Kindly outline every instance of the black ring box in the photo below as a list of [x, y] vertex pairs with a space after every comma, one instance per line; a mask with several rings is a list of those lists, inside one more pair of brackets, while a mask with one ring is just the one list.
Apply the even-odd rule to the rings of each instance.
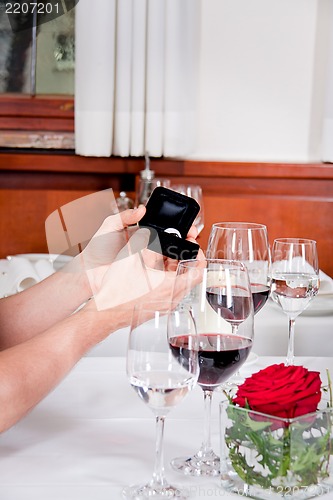
[[139, 222], [139, 227], [148, 227], [151, 233], [148, 245], [149, 249], [162, 254], [167, 257], [174, 259], [181, 260], [191, 259], [197, 256], [199, 249], [199, 245], [186, 240], [187, 233], [200, 210], [199, 204], [192, 198], [163, 187], [156, 187], [153, 191], [146, 205], [146, 213]]

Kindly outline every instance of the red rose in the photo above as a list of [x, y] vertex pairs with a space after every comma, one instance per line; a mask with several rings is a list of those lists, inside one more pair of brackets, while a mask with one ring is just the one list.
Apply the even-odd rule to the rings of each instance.
[[261, 370], [245, 380], [243, 384], [238, 387], [237, 393], [233, 400], [234, 403], [242, 407], [248, 407], [253, 410], [281, 418], [293, 418], [316, 411], [321, 398], [321, 381], [319, 372], [310, 371], [301, 366], [287, 366], [283, 364], [275, 364]]

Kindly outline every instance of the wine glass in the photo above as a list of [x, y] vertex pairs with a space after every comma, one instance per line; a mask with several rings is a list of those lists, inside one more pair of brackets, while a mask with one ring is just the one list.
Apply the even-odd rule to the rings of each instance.
[[204, 209], [202, 189], [200, 185], [193, 185], [180, 184], [176, 185], [172, 185], [171, 188], [175, 191], [185, 195], [193, 198], [197, 201], [200, 206], [200, 210], [196, 218], [193, 223], [197, 229], [199, 234], [204, 227]]
[[294, 238], [279, 238], [274, 240], [272, 250], [271, 281], [271, 297], [282, 309], [288, 315], [289, 328], [288, 345], [286, 365], [294, 365], [294, 349], [295, 319], [308, 305], [318, 292], [319, 288], [319, 275], [318, 258], [316, 245], [316, 241], [308, 239]]
[[250, 278], [254, 308], [254, 314], [258, 313], [265, 304], [270, 294], [270, 280], [269, 276], [270, 256], [270, 249], [268, 239], [267, 229], [265, 225], [256, 223], [240, 222], [221, 222], [213, 224], [210, 234], [206, 253], [208, 258], [216, 258], [237, 260], [241, 261], [246, 265]]
[[185, 291], [181, 303], [191, 306], [196, 325], [199, 342], [199, 365], [200, 369], [198, 384], [204, 392], [204, 433], [202, 446], [199, 451], [192, 456], [176, 458], [172, 460], [171, 464], [174, 469], [188, 475], [197, 476], [215, 476], [219, 474], [220, 466], [220, 460], [213, 450], [211, 443], [210, 421], [211, 417], [211, 406], [213, 391], [221, 385], [239, 369], [246, 360], [251, 350], [253, 339], [253, 305], [250, 284], [247, 269], [241, 262], [217, 259], [181, 261], [178, 265], [177, 275], [182, 278], [182, 286]]
[[163, 460], [163, 435], [165, 418], [169, 411], [180, 402], [195, 385], [199, 374], [198, 359], [198, 340], [194, 321], [191, 312], [188, 307], [172, 303], [152, 302], [148, 304], [139, 305], [134, 308], [133, 317], [131, 325], [127, 355], [127, 374], [131, 385], [141, 399], [152, 411], [156, 418], [156, 451], [154, 472], [151, 480], [146, 484], [130, 486], [123, 490], [123, 495], [126, 499], [171, 498], [183, 499], [187, 498], [187, 494], [177, 487], [169, 484], [165, 478]]

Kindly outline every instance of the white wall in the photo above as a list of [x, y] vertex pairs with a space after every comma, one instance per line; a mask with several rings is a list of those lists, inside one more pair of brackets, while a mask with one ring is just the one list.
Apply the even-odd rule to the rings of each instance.
[[321, 142], [327, 72], [327, 50], [330, 29], [333, 25], [330, 19], [332, 0], [202, 0], [200, 72], [198, 103], [198, 139], [194, 158], [225, 160], [301, 162], [321, 160]]

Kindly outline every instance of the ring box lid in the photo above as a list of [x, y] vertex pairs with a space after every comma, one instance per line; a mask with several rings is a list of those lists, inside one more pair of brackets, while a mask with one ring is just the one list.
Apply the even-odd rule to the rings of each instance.
[[[185, 258], [190, 258], [195, 257], [200, 246], [186, 240], [188, 232], [200, 210], [199, 204], [192, 198], [161, 186], [155, 188], [148, 201], [146, 207], [146, 213], [138, 225], [155, 229], [159, 237], [163, 255], [170, 256], [169, 247], [173, 246], [173, 258], [178, 258], [187, 255], [184, 250], [193, 251], [192, 255]], [[175, 250], [177, 257], [175, 257]]]

